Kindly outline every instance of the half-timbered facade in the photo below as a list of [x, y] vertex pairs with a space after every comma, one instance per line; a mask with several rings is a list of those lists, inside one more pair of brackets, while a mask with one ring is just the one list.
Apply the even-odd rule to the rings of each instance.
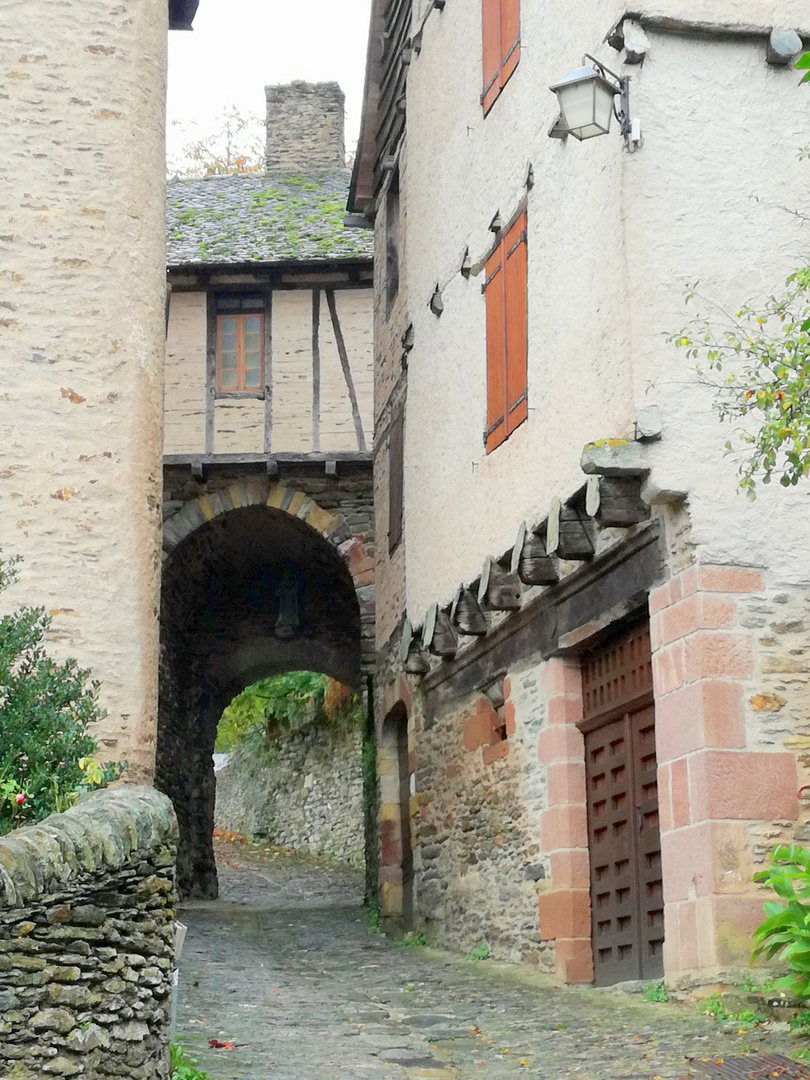
[[[779, 289], [801, 248], [794, 213], [806, 181], [795, 149], [805, 141], [807, 96], [788, 66], [810, 34], [805, 12], [798, 0], [738, 0], [732, 10], [674, 0], [637, 6], [631, 18], [620, 4], [571, 4], [557, 11], [523, 0], [378, 0], [373, 4], [364, 120], [348, 210], [375, 225], [375, 475], [377, 544], [377, 708], [380, 743], [381, 902], [386, 916], [413, 920], [439, 941], [466, 950], [486, 940], [495, 957], [529, 960], [571, 982], [706, 976], [750, 963], [750, 931], [761, 917], [762, 894], [751, 881], [773, 841], [802, 835], [797, 791], [806, 777], [810, 504], [807, 490], [764, 489], [754, 504], [742, 498], [708, 388], [667, 337], [684, 325], [684, 283], [700, 279], [702, 293], [732, 312], [747, 298]], [[631, 81], [626, 131], [578, 142], [565, 128], [552, 87], [587, 54]]]
[[[267, 173], [176, 180], [169, 185], [167, 230], [170, 295], [166, 365], [164, 462], [168, 464], [277, 463], [283, 460], [369, 460], [373, 430], [372, 289], [371, 241], [368, 234], [343, 227], [348, 174], [342, 159], [342, 94], [334, 83], [322, 86], [316, 100], [339, 107], [341, 126], [332, 130], [332, 158], [324, 160], [322, 141], [311, 144], [291, 124], [310, 122], [310, 112], [298, 113], [300, 101], [311, 102], [314, 88], [306, 83], [268, 89], [274, 145], [284, 146], [284, 157], [269, 159]], [[282, 125], [287, 136], [278, 142]]]

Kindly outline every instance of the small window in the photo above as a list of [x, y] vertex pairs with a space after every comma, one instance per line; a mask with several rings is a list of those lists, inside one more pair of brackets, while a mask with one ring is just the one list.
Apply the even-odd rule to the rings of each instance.
[[393, 553], [402, 538], [403, 528], [404, 480], [404, 416], [400, 410], [391, 422], [388, 452], [389, 466], [389, 481], [388, 485], [389, 497], [388, 540], [389, 554]]
[[491, 453], [528, 417], [527, 396], [527, 218], [525, 211], [506, 233], [487, 261], [485, 286], [486, 308], [487, 396], [487, 420], [485, 434], [486, 453]]
[[484, 116], [488, 113], [516, 68], [520, 57], [520, 0], [482, 0], [483, 10], [483, 86], [482, 101]]
[[264, 385], [264, 315], [260, 313], [241, 314], [217, 314], [217, 390], [235, 392], [261, 390]]
[[386, 315], [390, 315], [399, 287], [399, 255], [400, 233], [400, 189], [399, 174], [398, 169], [392, 176], [386, 199]]

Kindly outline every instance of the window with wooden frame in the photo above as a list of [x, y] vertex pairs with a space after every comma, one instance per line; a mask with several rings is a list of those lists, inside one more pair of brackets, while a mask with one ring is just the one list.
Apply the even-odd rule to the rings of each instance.
[[262, 296], [232, 294], [216, 296], [217, 327], [217, 390], [221, 392], [239, 393], [264, 390], [264, 312], [265, 302]]
[[525, 210], [506, 232], [487, 261], [484, 290], [486, 301], [487, 401], [487, 418], [485, 434], [486, 453], [491, 453], [528, 417], [527, 396], [527, 216]]
[[483, 10], [483, 81], [482, 104], [485, 117], [516, 68], [520, 58], [520, 0], [482, 0]]

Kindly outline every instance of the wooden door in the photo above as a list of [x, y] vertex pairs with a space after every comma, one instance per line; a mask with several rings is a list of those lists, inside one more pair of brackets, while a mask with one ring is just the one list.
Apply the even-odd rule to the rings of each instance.
[[591, 874], [592, 926], [595, 978], [596, 985], [609, 985], [620, 981], [657, 978], [663, 976], [663, 907], [658, 809], [654, 712], [648, 623], [642, 623], [590, 656], [583, 662], [583, 688], [588, 822]]

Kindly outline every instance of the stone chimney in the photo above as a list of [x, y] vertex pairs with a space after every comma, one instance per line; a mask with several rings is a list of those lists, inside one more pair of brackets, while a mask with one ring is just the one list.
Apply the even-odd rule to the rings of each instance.
[[313, 83], [298, 81], [288, 84], [265, 87], [267, 107], [266, 114], [266, 172], [281, 172], [305, 174], [321, 170], [345, 168], [344, 111], [345, 97], [337, 82]]

